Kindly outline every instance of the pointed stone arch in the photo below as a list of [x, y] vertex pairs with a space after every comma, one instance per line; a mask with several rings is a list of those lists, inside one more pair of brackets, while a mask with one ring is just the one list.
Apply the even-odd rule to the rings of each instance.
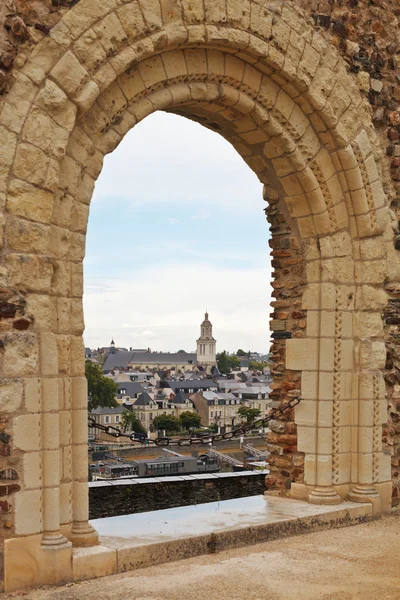
[[[390, 218], [380, 177], [379, 152], [367, 107], [337, 53], [290, 3], [253, 0], [82, 0], [63, 17], [20, 68], [0, 114], [4, 150], [0, 163], [0, 178], [5, 244], [2, 251], [2, 283], [9, 292], [3, 330], [2, 371], [6, 399], [14, 414], [7, 417], [12, 439], [10, 449], [20, 474], [21, 489], [15, 493], [10, 534], [5, 543], [7, 589], [71, 578], [71, 545], [97, 544], [97, 535], [88, 523], [87, 476], [87, 404], [83, 346], [82, 265], [90, 200], [105, 155], [113, 150], [132, 127], [157, 109], [177, 112], [221, 133], [231, 143], [264, 184], [265, 196], [278, 206], [304, 259], [304, 289], [301, 308], [307, 311], [307, 337], [285, 341], [286, 369], [301, 372], [302, 403], [297, 407], [298, 450], [305, 454], [304, 483], [292, 484], [292, 495], [316, 502], [336, 503], [346, 496], [387, 506], [390, 491], [390, 464], [382, 451], [381, 426], [386, 419], [382, 371], [385, 361], [381, 311], [387, 299], [383, 286], [387, 274], [386, 242], [391, 240]], [[35, 567], [25, 577], [15, 565], [15, 555], [30, 562], [35, 555]]]

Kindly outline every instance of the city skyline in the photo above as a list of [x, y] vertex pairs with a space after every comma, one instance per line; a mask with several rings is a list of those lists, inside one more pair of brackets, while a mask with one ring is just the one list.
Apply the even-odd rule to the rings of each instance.
[[88, 228], [86, 257], [84, 266], [85, 344], [94, 348], [108, 343], [114, 335], [121, 347], [152, 347], [175, 350], [194, 348], [206, 306], [213, 322], [219, 350], [235, 351], [242, 346], [264, 352], [269, 349], [268, 312], [271, 272], [268, 243], [268, 225], [265, 219], [261, 184], [233, 147], [218, 134], [182, 117], [165, 113], [155, 113], [132, 130], [114, 152], [106, 158], [104, 167], [95, 188]]

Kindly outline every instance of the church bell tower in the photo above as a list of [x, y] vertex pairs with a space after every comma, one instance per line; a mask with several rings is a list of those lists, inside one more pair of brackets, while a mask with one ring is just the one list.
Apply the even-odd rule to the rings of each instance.
[[201, 334], [197, 342], [197, 365], [204, 367], [208, 371], [210, 371], [212, 366], [216, 366], [216, 341], [213, 337], [212, 332], [212, 325], [209, 319], [208, 311], [205, 314], [205, 318], [201, 325]]

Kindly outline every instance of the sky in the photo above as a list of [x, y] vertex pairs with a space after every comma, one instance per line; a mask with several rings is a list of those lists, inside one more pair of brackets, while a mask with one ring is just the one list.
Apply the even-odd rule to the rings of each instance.
[[226, 350], [232, 352], [238, 349], [267, 352], [269, 348], [268, 331], [271, 269], [268, 243], [269, 231], [263, 210], [262, 185], [233, 147], [219, 135], [183, 117], [158, 111], [133, 128], [114, 151], [106, 157], [91, 203], [84, 268], [85, 345], [94, 348], [108, 345], [113, 337], [117, 347], [150, 348], [154, 351], [194, 351], [204, 313], [208, 310], [218, 351]]

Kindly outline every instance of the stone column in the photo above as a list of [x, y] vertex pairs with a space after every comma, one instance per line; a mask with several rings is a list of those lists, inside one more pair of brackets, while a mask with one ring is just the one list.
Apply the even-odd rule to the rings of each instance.
[[55, 335], [50, 333], [42, 333], [40, 337], [40, 347], [41, 369], [43, 374], [42, 385], [42, 462], [43, 484], [43, 527], [42, 546], [47, 548], [68, 547], [71, 543], [61, 534], [60, 527], [60, 458], [59, 435], [59, 379], [53, 375], [58, 375], [58, 356]]
[[[382, 428], [380, 422], [380, 380], [382, 376], [379, 372], [361, 372], [359, 390], [359, 397], [355, 404], [353, 435], [353, 468], [352, 479], [353, 483], [349, 498], [352, 502], [369, 502], [373, 504], [375, 513], [379, 513], [381, 509], [381, 497], [374, 484], [379, 481], [379, 456], [381, 449]], [[365, 345], [371, 346], [371, 342], [361, 342], [361, 363], [363, 363], [363, 353], [365, 358], [370, 353], [366, 351]]]
[[88, 494], [88, 451], [87, 447], [88, 431], [87, 406], [87, 381], [84, 376], [72, 378], [72, 472], [73, 476], [72, 489], [72, 525], [70, 538], [74, 546], [92, 546], [98, 544], [98, 535], [94, 528], [88, 522], [89, 515]]

